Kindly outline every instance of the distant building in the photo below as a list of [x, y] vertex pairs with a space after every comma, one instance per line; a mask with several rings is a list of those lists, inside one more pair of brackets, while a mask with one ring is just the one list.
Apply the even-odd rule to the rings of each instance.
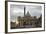
[[22, 26], [23, 27], [25, 25], [31, 25], [32, 27], [36, 27], [35, 23], [37, 23], [37, 18], [35, 17], [31, 17], [28, 11], [27, 13], [24, 17], [20, 17], [19, 15], [18, 20], [19, 24], [17, 24], [21, 27]]
[[32, 27], [36, 27], [39, 26], [37, 27], [41, 26], [41, 20], [42, 18], [41, 17], [37, 19], [36, 16], [31, 16], [29, 12], [29, 10], [25, 15], [25, 6], [24, 8], [24, 17], [18, 16], [17, 21], [18, 23], [16, 25], [16, 22], [14, 23], [11, 22], [11, 27], [19, 27], [17, 28], [22, 27], [28, 27], [26, 26], [30, 27], [28, 26]]
[[11, 24], [11, 29], [16, 27], [16, 23], [15, 22], [11, 22], [10, 26]]
[[38, 18], [37, 22], [36, 27], [41, 27], [42, 25], [42, 15]]

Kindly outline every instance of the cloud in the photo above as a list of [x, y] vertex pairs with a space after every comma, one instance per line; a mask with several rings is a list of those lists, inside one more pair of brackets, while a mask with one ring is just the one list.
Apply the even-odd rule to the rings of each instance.
[[[16, 17], [20, 16], [23, 17], [24, 15], [24, 5], [14, 5], [12, 4], [10, 8], [10, 14], [11, 20], [15, 20], [16, 18]], [[25, 8], [26, 14], [28, 10], [30, 14], [32, 16], [40, 16], [41, 14], [42, 7], [40, 6], [29, 5], [25, 5]]]
[[28, 5], [27, 7], [26, 5], [26, 14], [28, 10], [30, 13], [30, 15], [35, 16], [40, 16], [42, 7], [40, 6], [32, 6]]

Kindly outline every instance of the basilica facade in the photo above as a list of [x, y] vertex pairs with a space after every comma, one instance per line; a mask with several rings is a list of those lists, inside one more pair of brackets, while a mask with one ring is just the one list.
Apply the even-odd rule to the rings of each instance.
[[26, 27], [26, 25], [29, 26], [30, 24], [30, 27], [36, 27], [36, 25], [38, 18], [37, 20], [36, 16], [32, 17], [29, 13], [28, 11], [27, 13], [24, 17], [20, 17], [19, 15], [18, 20], [19, 23], [18, 26], [22, 27]]

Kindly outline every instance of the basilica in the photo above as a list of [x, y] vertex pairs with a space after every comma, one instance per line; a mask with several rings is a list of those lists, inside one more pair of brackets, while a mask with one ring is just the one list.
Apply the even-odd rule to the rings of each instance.
[[24, 8], [24, 17], [18, 16], [17, 19], [14, 23], [12, 21], [11, 24], [11, 29], [12, 27], [15, 28], [32, 28], [37, 27], [41, 27], [41, 18], [42, 20], [41, 15], [37, 20], [37, 16], [31, 16], [28, 10], [26, 14], [25, 13], [25, 6]]

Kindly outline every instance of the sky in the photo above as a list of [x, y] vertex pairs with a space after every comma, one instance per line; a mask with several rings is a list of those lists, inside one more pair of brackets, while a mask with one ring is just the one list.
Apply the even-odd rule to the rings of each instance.
[[19, 16], [23, 17], [24, 15], [24, 6], [25, 6], [25, 12], [27, 13], [28, 10], [31, 16], [35, 16], [39, 17], [41, 14], [42, 6], [30, 5], [20, 5], [11, 4], [10, 7], [10, 15], [11, 21], [14, 20]]

